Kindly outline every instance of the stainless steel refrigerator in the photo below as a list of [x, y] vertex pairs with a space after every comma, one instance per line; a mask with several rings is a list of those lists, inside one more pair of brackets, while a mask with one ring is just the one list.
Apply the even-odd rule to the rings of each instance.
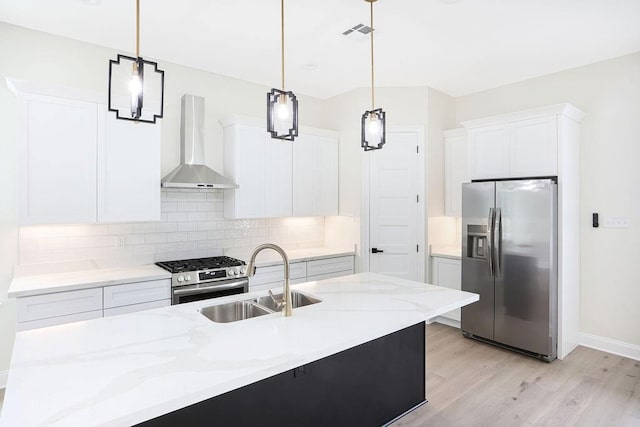
[[556, 358], [557, 332], [557, 186], [551, 179], [474, 182], [462, 185], [462, 290], [480, 294], [479, 302], [461, 308], [461, 329], [465, 336], [503, 346], [550, 362]]

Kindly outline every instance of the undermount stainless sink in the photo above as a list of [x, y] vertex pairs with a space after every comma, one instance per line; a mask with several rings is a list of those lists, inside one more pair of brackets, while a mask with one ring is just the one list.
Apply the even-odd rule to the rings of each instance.
[[273, 313], [274, 312], [263, 307], [262, 307], [250, 300], [251, 301], [239, 301], [211, 306], [202, 308], [198, 311], [212, 321], [219, 323], [226, 323], [238, 321], [256, 317]]
[[[296, 308], [314, 304], [321, 302], [319, 299], [306, 295], [296, 291], [292, 291], [292, 308]], [[278, 307], [272, 298], [278, 300], [282, 299], [283, 294], [273, 294], [273, 298], [269, 296], [269, 295], [257, 298], [252, 301], [271, 310], [276, 311], [282, 311], [282, 306]]]
[[[282, 299], [282, 294], [274, 294], [273, 298], [268, 295], [249, 300], [237, 301], [200, 308], [199, 312], [210, 320], [217, 323], [227, 323], [239, 321], [274, 313], [282, 311], [282, 306], [278, 306], [274, 299], [278, 300]], [[321, 302], [321, 300], [299, 292], [292, 291], [292, 308], [297, 308]]]

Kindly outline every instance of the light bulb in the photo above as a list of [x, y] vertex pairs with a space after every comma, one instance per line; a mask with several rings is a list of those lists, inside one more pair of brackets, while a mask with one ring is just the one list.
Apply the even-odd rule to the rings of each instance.
[[380, 121], [376, 118], [370, 118], [368, 126], [369, 132], [369, 133], [373, 135], [377, 135], [380, 131]]
[[134, 96], [138, 96], [142, 91], [142, 83], [139, 76], [136, 72], [134, 72], [129, 83], [129, 89], [133, 97]]
[[283, 120], [288, 119], [289, 115], [289, 109], [287, 108], [287, 104], [283, 103], [277, 103], [276, 108], [276, 114], [278, 118], [278, 119]]

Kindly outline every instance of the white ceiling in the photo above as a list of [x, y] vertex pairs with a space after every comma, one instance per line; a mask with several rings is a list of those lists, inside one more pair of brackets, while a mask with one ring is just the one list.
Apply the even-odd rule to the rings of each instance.
[[[377, 35], [376, 42], [376, 74], [378, 86], [430, 86], [454, 97], [634, 52], [640, 51], [640, 0], [380, 0], [375, 5]], [[155, 58], [271, 86], [279, 86], [279, 0], [142, 0], [141, 56]], [[291, 0], [286, 2], [287, 88], [299, 93], [326, 98], [369, 84], [369, 42], [349, 40], [340, 34], [349, 27], [369, 20], [368, 4], [361, 0]], [[0, 21], [131, 52], [134, 46], [135, 0], [0, 0]], [[316, 70], [304, 70], [306, 64], [317, 64]]]

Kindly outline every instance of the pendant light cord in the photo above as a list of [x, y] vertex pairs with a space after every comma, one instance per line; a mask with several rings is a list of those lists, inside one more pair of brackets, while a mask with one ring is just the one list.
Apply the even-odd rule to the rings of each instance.
[[282, 88], [282, 91], [285, 91], [285, 50], [284, 31], [285, 22], [284, 24], [285, 17], [284, 14], [284, 0], [281, 0], [281, 70], [282, 80], [281, 84]]
[[140, 0], [136, 0], [136, 57], [140, 56], [139, 52], [140, 50]]
[[371, 88], [372, 106], [372, 110], [376, 109], [375, 108], [375, 102], [374, 67], [374, 35], [373, 20], [374, 22], [373, 15], [373, 1], [370, 1], [370, 19], [371, 35], [370, 39], [371, 49]]

